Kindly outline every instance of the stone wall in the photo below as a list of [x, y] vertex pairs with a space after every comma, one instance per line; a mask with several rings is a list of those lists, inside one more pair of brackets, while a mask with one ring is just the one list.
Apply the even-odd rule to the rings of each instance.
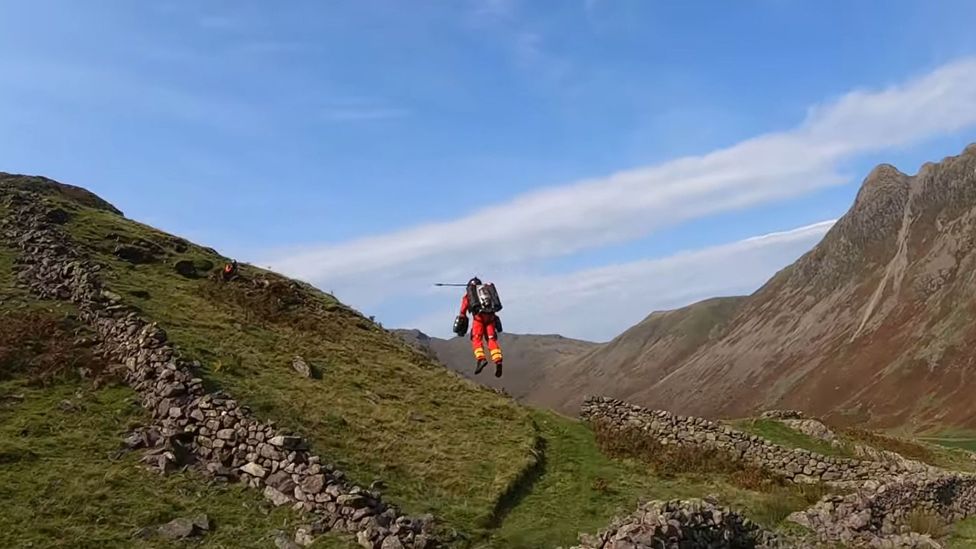
[[289, 505], [299, 512], [309, 513], [314, 522], [310, 529], [316, 532], [331, 530], [352, 533], [363, 547], [378, 549], [416, 548], [423, 549], [438, 546], [430, 534], [431, 518], [418, 519], [404, 516], [394, 507], [383, 502], [378, 492], [350, 484], [342, 473], [311, 453], [304, 439], [278, 429], [273, 422], [256, 420], [247, 408], [221, 392], [207, 393], [202, 380], [194, 374], [195, 366], [180, 357], [159, 325], [143, 318], [120, 301], [120, 297], [100, 287], [100, 265], [82, 256], [72, 245], [69, 236], [57, 226], [66, 219], [48, 214], [53, 208], [35, 195], [12, 191], [5, 202], [10, 211], [0, 226], [3, 236], [21, 252], [16, 265], [18, 280], [38, 296], [74, 302], [82, 319], [100, 336], [102, 354], [123, 366], [123, 379], [139, 393], [143, 405], [152, 413], [153, 425], [128, 439], [130, 446], [149, 445], [166, 449], [151, 454], [163, 469], [185, 459], [195, 460], [204, 472], [223, 479], [240, 481], [258, 489], [276, 506]]
[[672, 500], [667, 502], [653, 501], [640, 505], [633, 514], [616, 520], [605, 530], [595, 535], [580, 535], [580, 544], [571, 549], [648, 549], [675, 548], [686, 549], [716, 547], [761, 548], [787, 547], [772, 534], [733, 511], [718, 506], [710, 502], [698, 500]]
[[698, 549], [702, 548], [817, 549], [840, 542], [846, 547], [868, 547], [897, 549], [938, 549], [942, 546], [928, 535], [909, 532], [875, 535], [871, 534], [856, 536], [847, 533], [831, 539], [809, 539], [799, 534], [777, 535], [752, 522], [736, 512], [707, 501], [695, 500], [670, 500], [644, 503], [631, 515], [614, 520], [608, 528], [595, 535], [580, 534], [580, 543], [570, 549]]
[[806, 418], [802, 411], [795, 410], [768, 410], [759, 415], [763, 419], [790, 420], [801, 420]]
[[580, 415], [589, 422], [600, 422], [612, 429], [639, 429], [663, 443], [722, 450], [739, 459], [797, 483], [852, 483], [888, 477], [915, 471], [915, 466], [908, 466], [898, 463], [885, 463], [820, 455], [806, 450], [783, 447], [757, 436], [748, 434], [702, 418], [680, 416], [664, 411], [654, 411], [606, 397], [593, 397], [585, 400]]
[[[828, 495], [811, 508], [791, 515], [790, 520], [809, 528], [820, 541], [856, 546], [885, 547], [940, 547], [931, 538], [910, 531], [912, 513], [927, 513], [948, 524], [976, 514], [976, 476], [948, 471], [905, 459], [882, 462], [838, 458], [782, 447], [765, 440], [701, 418], [679, 416], [663, 411], [653, 411], [605, 397], [595, 397], [584, 400], [581, 416], [591, 422], [599, 422], [613, 430], [638, 429], [662, 443], [723, 450], [739, 459], [799, 483], [822, 481], [856, 489], [848, 495]], [[644, 547], [640, 545], [621, 545], [621, 547]], [[607, 544], [593, 547], [614, 547]]]
[[841, 542], [850, 545], [868, 545], [878, 547], [902, 547], [895, 544], [896, 538], [910, 533], [912, 513], [921, 513], [937, 517], [946, 525], [976, 514], [976, 476], [944, 473], [940, 475], [928, 475], [900, 480], [874, 487], [865, 487], [854, 493], [842, 496], [828, 496], [809, 509], [791, 515], [790, 520], [805, 526], [816, 532], [821, 541]]

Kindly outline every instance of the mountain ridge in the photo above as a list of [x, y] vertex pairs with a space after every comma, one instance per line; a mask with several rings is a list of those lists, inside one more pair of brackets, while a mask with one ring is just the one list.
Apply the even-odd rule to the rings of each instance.
[[[573, 384], [557, 384], [554, 391], [540, 396], [545, 403], [568, 412], [579, 399], [572, 394], [588, 384], [641, 404], [689, 414], [717, 417], [745, 416], [764, 408], [795, 408], [843, 421], [865, 421], [872, 426], [891, 427], [910, 422], [916, 430], [948, 422], [961, 427], [976, 427], [976, 407], [951, 397], [960, 385], [976, 388], [967, 373], [973, 356], [966, 352], [976, 340], [971, 335], [973, 305], [972, 273], [976, 263], [972, 233], [976, 226], [976, 143], [957, 155], [924, 164], [912, 177], [887, 164], [877, 165], [865, 178], [850, 209], [832, 227], [817, 246], [780, 271], [709, 329], [716, 329], [687, 355], [649, 359], [639, 344], [630, 353], [612, 359], [618, 365], [602, 371], [598, 364], [608, 362], [612, 347], [602, 346], [559, 367], [581, 378]], [[626, 332], [631, 338], [654, 333], [655, 313]], [[619, 374], [627, 361], [641, 375], [607, 384], [605, 377]], [[703, 305], [693, 303], [684, 314]]]

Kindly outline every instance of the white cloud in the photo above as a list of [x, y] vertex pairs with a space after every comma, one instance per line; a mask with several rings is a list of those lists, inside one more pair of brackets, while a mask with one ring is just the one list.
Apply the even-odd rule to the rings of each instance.
[[855, 91], [811, 109], [803, 123], [790, 130], [762, 135], [721, 150], [520, 195], [507, 203], [488, 206], [465, 217], [428, 224], [336, 244], [309, 247], [260, 262], [297, 277], [335, 289], [346, 299], [360, 306], [371, 306], [383, 301], [397, 285], [424, 287], [432, 281], [479, 271], [504, 272], [535, 261], [647, 236], [662, 227], [722, 212], [802, 195], [818, 188], [848, 182], [850, 178], [837, 172], [838, 163], [862, 154], [906, 145], [976, 124], [976, 58], [965, 58], [884, 91]]
[[[570, 337], [602, 341], [612, 338], [639, 321], [652, 311], [671, 309], [714, 296], [748, 294], [762, 285], [776, 272], [813, 247], [834, 224], [832, 220], [784, 232], [773, 233], [732, 243], [679, 254], [664, 258], [619, 264], [559, 275], [493, 279], [497, 282], [505, 306], [503, 317], [506, 330], [521, 333], [557, 333]], [[450, 323], [456, 313], [457, 303], [452, 302], [440, 311], [407, 323], [408, 327], [420, 329], [432, 335], [448, 338]]]

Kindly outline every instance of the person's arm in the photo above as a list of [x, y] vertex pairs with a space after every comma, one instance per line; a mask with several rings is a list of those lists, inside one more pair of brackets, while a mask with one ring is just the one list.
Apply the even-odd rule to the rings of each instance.
[[461, 303], [461, 307], [459, 315], [462, 316], [466, 316], [469, 308], [469, 303], [467, 294], [465, 294], [462, 299]]

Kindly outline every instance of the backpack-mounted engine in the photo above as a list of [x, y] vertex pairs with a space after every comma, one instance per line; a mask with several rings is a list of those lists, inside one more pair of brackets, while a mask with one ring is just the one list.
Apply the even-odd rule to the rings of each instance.
[[467, 290], [469, 305], [473, 313], [477, 314], [484, 313], [496, 313], [502, 310], [502, 306], [496, 289], [493, 283], [488, 283], [477, 285], [468, 285]]
[[452, 330], [457, 336], [462, 337], [467, 333], [469, 326], [469, 320], [466, 315], [462, 316], [460, 315], [455, 318], [454, 324]]

